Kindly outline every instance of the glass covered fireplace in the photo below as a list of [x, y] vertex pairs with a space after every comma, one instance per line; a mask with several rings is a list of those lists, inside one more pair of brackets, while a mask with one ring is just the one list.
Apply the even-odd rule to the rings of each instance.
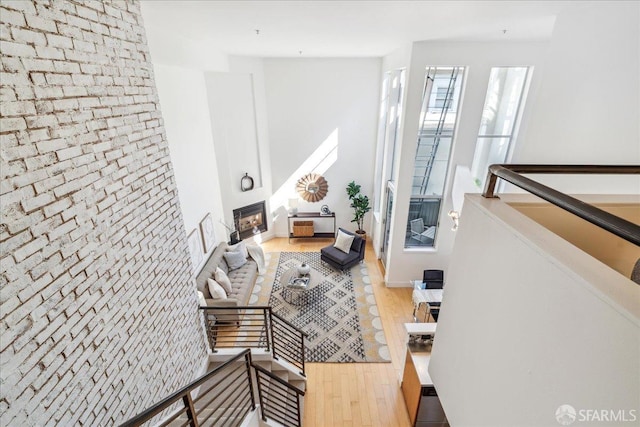
[[233, 210], [233, 214], [236, 230], [238, 230], [240, 235], [240, 239], [244, 239], [259, 234], [268, 230], [265, 203], [265, 201], [261, 201], [256, 203]]

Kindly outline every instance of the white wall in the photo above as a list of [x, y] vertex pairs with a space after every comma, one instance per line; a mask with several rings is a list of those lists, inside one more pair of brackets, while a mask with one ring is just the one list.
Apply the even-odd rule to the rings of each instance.
[[[414, 43], [409, 79], [401, 163], [393, 225], [394, 233], [386, 279], [389, 286], [407, 286], [409, 279], [419, 277], [424, 268], [447, 268], [455, 236], [450, 229], [451, 222], [446, 214], [451, 208], [450, 192], [453, 167], [471, 165], [490, 70], [491, 66], [534, 65], [530, 89], [513, 155], [509, 161], [516, 163], [539, 163], [640, 164], [640, 45], [640, 5], [636, 2], [607, 2], [569, 8], [558, 17], [550, 43], [531, 44], [509, 43]], [[459, 65], [468, 67], [459, 125], [455, 139], [436, 251], [403, 250], [415, 140], [424, 69], [428, 65]], [[541, 181], [554, 184], [562, 191], [570, 193], [640, 193], [640, 177], [574, 177], [554, 178], [537, 176]], [[508, 185], [505, 191], [513, 191]]]
[[[429, 370], [451, 425], [468, 426], [556, 426], [555, 411], [560, 405], [569, 404], [576, 409], [637, 410], [640, 391], [640, 288], [628, 279], [497, 199], [484, 199], [479, 196], [466, 197], [464, 213], [451, 259]], [[611, 422], [591, 423], [588, 425], [611, 425]]]
[[[187, 234], [199, 227], [199, 222], [210, 212], [214, 222], [216, 242], [228, 240], [228, 232], [219, 220], [224, 218], [224, 208], [216, 161], [217, 157], [214, 147], [204, 74], [204, 70], [229, 71], [229, 59], [226, 54], [211, 49], [202, 41], [183, 38], [165, 29], [146, 25], [148, 44], [156, 78], [156, 82], [170, 150], [170, 155], [176, 178], [181, 211], [183, 215]], [[143, 17], [148, 14], [150, 5], [146, 2], [141, 2], [141, 9]], [[208, 254], [202, 260], [207, 260]]]
[[[224, 219], [229, 224], [233, 223], [232, 213], [234, 209], [261, 201], [266, 201], [268, 230], [256, 239], [262, 240], [270, 238], [274, 231], [270, 206], [271, 186], [270, 152], [267, 120], [263, 64], [262, 58], [229, 57], [229, 73], [206, 72], [205, 77], [211, 116], [211, 125], [216, 148], [219, 173], [218, 178], [224, 204]], [[240, 178], [247, 172], [254, 180], [254, 190], [243, 192], [240, 187]]]
[[[542, 83], [526, 131], [522, 132], [521, 143], [515, 148], [514, 161], [524, 163], [640, 164], [640, 2], [608, 2], [604, 5], [584, 7], [559, 15], [556, 24], [546, 60]], [[639, 194], [640, 190], [640, 179], [620, 178], [613, 180], [582, 176], [557, 179], [542, 177], [543, 181], [558, 185], [561, 190], [574, 193], [594, 193], [609, 192]]]
[[171, 160], [175, 173], [179, 199], [187, 234], [199, 228], [199, 222], [210, 212], [213, 218], [217, 242], [226, 240], [226, 230], [219, 221], [223, 216], [221, 190], [219, 185], [218, 170], [209, 117], [209, 111], [204, 77], [201, 71], [155, 64], [154, 67], [159, 96], [164, 119]]
[[[299, 211], [319, 211], [321, 205], [326, 204], [336, 213], [338, 225], [354, 231], [355, 225], [351, 223], [352, 211], [348, 203], [345, 187], [352, 180], [361, 185], [363, 194], [372, 197], [380, 74], [380, 59], [264, 59], [264, 66], [273, 190], [271, 209], [276, 213], [276, 233], [280, 236], [287, 236], [286, 210], [288, 198], [296, 197], [295, 184], [300, 177], [311, 172], [321, 173], [329, 183], [329, 194], [320, 202], [312, 204], [300, 201]], [[365, 229], [370, 231], [370, 212], [365, 219]]]
[[[194, 40], [185, 38], [167, 28], [160, 28], [147, 24], [145, 27], [149, 47], [154, 65], [157, 64], [174, 65], [184, 68], [203, 70], [214, 70], [223, 71], [229, 68], [228, 57], [225, 53], [212, 49], [210, 45], [205, 42], [198, 40]], [[144, 1], [140, 2], [142, 14], [146, 22], [150, 20], [146, 17], [152, 12], [153, 2], [148, 2]]]
[[[422, 276], [422, 271], [427, 268], [447, 269], [448, 264], [456, 233], [451, 230], [452, 223], [446, 213], [452, 208], [451, 194], [452, 178], [456, 164], [471, 167], [491, 66], [534, 66], [531, 88], [535, 93], [546, 43], [451, 43], [421, 42], [413, 45], [405, 108], [405, 117], [400, 159], [400, 165], [397, 169], [392, 234], [386, 273], [387, 286], [409, 286], [409, 281]], [[427, 66], [466, 66], [465, 77], [458, 123], [445, 190], [439, 231], [435, 250], [423, 249], [404, 249], [405, 235], [416, 147], [416, 137], [423, 90], [425, 70]], [[527, 118], [529, 109], [527, 105], [523, 111], [523, 121]]]

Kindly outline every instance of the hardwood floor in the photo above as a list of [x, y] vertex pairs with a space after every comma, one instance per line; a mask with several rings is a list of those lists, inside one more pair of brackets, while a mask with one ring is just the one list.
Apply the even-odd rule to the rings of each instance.
[[[370, 242], [368, 240], [365, 258], [393, 363], [307, 363], [308, 386], [305, 398], [304, 421], [305, 427], [370, 426], [400, 427], [411, 426], [399, 383], [405, 351], [405, 335], [403, 324], [412, 320], [411, 288], [386, 288], [381, 270]], [[318, 251], [333, 241], [328, 239], [293, 239], [289, 245], [287, 238], [276, 238], [261, 244], [265, 252], [298, 251]]]

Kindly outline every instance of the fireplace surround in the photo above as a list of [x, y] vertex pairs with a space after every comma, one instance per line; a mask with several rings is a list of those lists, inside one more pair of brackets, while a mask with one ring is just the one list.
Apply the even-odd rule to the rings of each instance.
[[265, 201], [262, 201], [233, 210], [233, 214], [235, 226], [240, 235], [240, 239], [244, 239], [268, 231], [266, 212]]

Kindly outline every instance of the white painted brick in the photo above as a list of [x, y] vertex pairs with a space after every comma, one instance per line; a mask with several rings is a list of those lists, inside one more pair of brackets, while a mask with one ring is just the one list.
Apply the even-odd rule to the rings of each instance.
[[73, 74], [72, 76], [73, 84], [79, 86], [90, 86], [95, 84], [93, 77], [94, 76], [82, 74]]
[[5, 132], [19, 130], [26, 129], [27, 127], [26, 121], [21, 117], [10, 118], [0, 117], [0, 131]]
[[36, 114], [35, 103], [31, 101], [21, 101], [17, 102], [8, 102], [0, 104], [0, 115], [7, 117], [8, 116], [20, 116]]
[[64, 51], [61, 49], [49, 46], [36, 46], [35, 51], [36, 49], [37, 57], [42, 58], [58, 60], [64, 60], [65, 58]]
[[69, 208], [73, 204], [69, 198], [65, 198], [52, 204], [45, 206], [43, 210], [45, 217], [49, 218]]
[[11, 0], [5, 0], [2, 5], [6, 8], [11, 9], [29, 14], [36, 15], [36, 10], [32, 2], [27, 1]]
[[2, 7], [0, 10], [0, 22], [10, 24], [15, 26], [19, 26], [24, 27], [26, 24], [23, 14], [19, 12]]
[[96, 52], [96, 48], [94, 44], [95, 43], [80, 40], [76, 39], [73, 39], [73, 48], [77, 50], [77, 51], [93, 53]]
[[44, 19], [38, 16], [28, 14], [24, 16], [29, 27], [49, 32], [56, 32], [57, 28], [55, 22], [51, 20]]
[[57, 158], [61, 161], [63, 161], [77, 156], [82, 155], [82, 147], [78, 146], [71, 146], [73, 147], [64, 148], [56, 151]]
[[12, 73], [2, 72], [0, 75], [0, 79], [3, 85], [12, 86], [30, 86], [30, 81], [24, 73]]
[[55, 71], [59, 73], [79, 73], [80, 71], [80, 66], [78, 63], [72, 62], [58, 61], [54, 61], [53, 63], [54, 67], [54, 71]]
[[52, 61], [48, 59], [37, 59], [23, 58], [22, 61], [24, 68], [28, 71], [52, 72], [56, 70], [55, 69]]
[[53, 34], [46, 34], [46, 38], [49, 47], [58, 48], [68, 49], [73, 47], [73, 39], [69, 37]]
[[48, 84], [53, 85], [67, 86], [71, 86], [73, 83], [70, 75], [64, 74], [59, 74], [49, 73], [45, 75]]
[[0, 88], [0, 102], [9, 102], [17, 100], [16, 94], [13, 88], [5, 86], [1, 87]]
[[64, 96], [63, 91], [60, 87], [46, 87], [34, 86], [35, 95], [40, 99], [52, 99], [59, 98]]
[[65, 98], [67, 99], [63, 99], [55, 100], [53, 101], [54, 109], [57, 110], [76, 110], [79, 108], [79, 104], [77, 99], [73, 98]]
[[63, 138], [58, 138], [54, 139], [46, 140], [37, 142], [36, 145], [38, 152], [42, 154], [63, 149], [67, 146], [67, 141]]
[[55, 201], [55, 198], [50, 193], [46, 193], [35, 197], [24, 200], [21, 203], [23, 209], [27, 213], [40, 208]]
[[[21, 242], [16, 250], [19, 260], [9, 257], [12, 263], [3, 277], [11, 281], [1, 286], [0, 295], [12, 310], [6, 318], [12, 325], [19, 323], [23, 334], [13, 342], [22, 347], [9, 353], [22, 374], [8, 382], [21, 385], [10, 400], [7, 419], [18, 424], [74, 424], [80, 419], [83, 425], [118, 424], [193, 377], [205, 352], [200, 332], [192, 328], [182, 303], [175, 303], [167, 313], [159, 309], [154, 299], [145, 298], [142, 286], [130, 286], [148, 276], [175, 302], [194, 295], [188, 284], [191, 268], [185, 251], [171, 252], [175, 244], [186, 249], [185, 234], [177, 232], [182, 226], [162, 123], [138, 6], [123, 2], [67, 1], [26, 3], [20, 8], [38, 12], [28, 28], [0, 27], [0, 37], [19, 35], [32, 41], [8, 42], [2, 69], [7, 74], [0, 92], [1, 101], [34, 100], [25, 115], [17, 103], [2, 108], [25, 121], [29, 130], [17, 129], [3, 132], [2, 177], [20, 177], [12, 183], [25, 186], [20, 192], [1, 180], [5, 213], [11, 233], [31, 233], [35, 239]], [[148, 375], [139, 371], [140, 361], [153, 357], [171, 361], [170, 346], [152, 345], [127, 330], [150, 329], [149, 337], [164, 338], [164, 325], [169, 325], [181, 338], [180, 353], [196, 356], [175, 361], [171, 375]], [[107, 327], [87, 328], [97, 314], [110, 323]], [[46, 46], [32, 45], [42, 41], [39, 30], [51, 35]], [[56, 343], [43, 354], [37, 354], [37, 345]], [[154, 323], [145, 323], [145, 312], [154, 313]], [[164, 267], [158, 270], [153, 260], [162, 258]], [[31, 328], [24, 313], [35, 314]], [[22, 13], [13, 12], [10, 19], [23, 20]], [[123, 116], [124, 120], [107, 122], [114, 114]], [[19, 307], [17, 294], [28, 301]], [[170, 336], [155, 342], [173, 342]], [[24, 216], [24, 205], [33, 210]], [[22, 145], [29, 148], [4, 150]], [[35, 281], [25, 280], [24, 271]], [[130, 382], [131, 376], [145, 379]], [[154, 330], [163, 325], [162, 335]], [[97, 364], [105, 365], [98, 373]]]
[[44, 46], [48, 42], [44, 35], [40, 32], [24, 29], [16, 27], [12, 27], [11, 29], [14, 40], [22, 42], [31, 44]]

